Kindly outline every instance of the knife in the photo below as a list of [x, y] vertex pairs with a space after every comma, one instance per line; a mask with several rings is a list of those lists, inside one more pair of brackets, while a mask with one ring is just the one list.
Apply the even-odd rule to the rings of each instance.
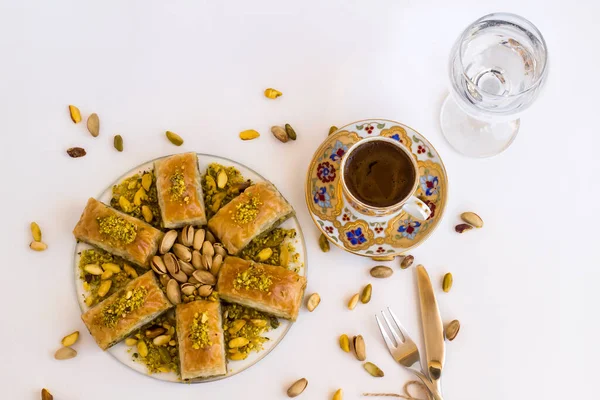
[[438, 390], [440, 390], [440, 380], [445, 358], [445, 344], [444, 339], [443, 326], [433, 288], [428, 274], [425, 268], [420, 264], [417, 268], [417, 276], [422, 326], [425, 348], [425, 355], [428, 375]]

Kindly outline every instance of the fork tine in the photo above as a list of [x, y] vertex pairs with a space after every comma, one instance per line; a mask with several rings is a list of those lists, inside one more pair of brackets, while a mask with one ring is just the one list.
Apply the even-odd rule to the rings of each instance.
[[400, 322], [398, 318], [388, 306], [387, 308], [389, 313], [398, 329], [402, 335], [404, 339], [404, 342], [413, 342], [409, 335]]
[[395, 345], [383, 326], [378, 316], [376, 314], [375, 317], [380, 331], [383, 338], [387, 345], [390, 352], [391, 352], [396, 349], [396, 345]]
[[383, 317], [386, 322], [388, 328], [395, 340], [398, 345], [400, 345], [405, 342], [404, 338], [400, 336], [404, 336], [401, 332], [399, 336], [399, 333], [397, 328], [396, 330], [386, 315], [383, 311], [381, 313]]

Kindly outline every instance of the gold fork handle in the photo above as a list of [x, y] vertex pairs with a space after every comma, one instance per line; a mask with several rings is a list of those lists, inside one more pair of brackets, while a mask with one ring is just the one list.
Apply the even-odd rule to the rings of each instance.
[[443, 398], [440, 392], [436, 387], [436, 385], [427, 377], [421, 372], [417, 370], [413, 370], [414, 374], [419, 378], [429, 391], [430, 392], [432, 396], [432, 400], [443, 400]]

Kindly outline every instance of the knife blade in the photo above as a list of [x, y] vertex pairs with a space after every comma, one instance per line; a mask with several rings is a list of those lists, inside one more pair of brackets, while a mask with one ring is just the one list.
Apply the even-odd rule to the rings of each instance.
[[424, 339], [427, 370], [429, 376], [438, 389], [440, 388], [440, 380], [443, 367], [445, 360], [445, 346], [443, 330], [443, 326], [430, 278], [425, 268], [420, 264], [417, 268], [417, 277], [423, 335]]

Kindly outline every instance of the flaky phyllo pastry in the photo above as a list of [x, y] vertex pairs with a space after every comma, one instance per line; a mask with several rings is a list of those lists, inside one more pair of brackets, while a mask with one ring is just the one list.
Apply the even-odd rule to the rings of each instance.
[[94, 199], [90, 198], [73, 232], [75, 239], [88, 243], [140, 266], [148, 268], [150, 259], [154, 255], [163, 236], [162, 232], [141, 220], [116, 210]]
[[256, 237], [271, 230], [294, 214], [293, 208], [277, 190], [273, 185], [267, 182], [261, 182], [249, 187], [241, 194], [219, 210], [209, 221], [208, 228], [219, 238], [230, 254], [237, 254]]
[[306, 283], [306, 278], [294, 272], [282, 267], [257, 263], [235, 257], [227, 257], [220, 270], [217, 288], [220, 298], [226, 301], [243, 305], [279, 317], [296, 321], [301, 304]]
[[226, 366], [225, 349], [220, 302], [199, 300], [188, 303], [178, 305], [176, 309], [177, 331], [180, 361], [181, 379], [205, 378], [218, 375], [224, 375], [227, 371]]
[[150, 271], [131, 281], [123, 288], [89, 310], [82, 315], [83, 321], [101, 349], [105, 350], [122, 340], [134, 331], [154, 319], [173, 306], [161, 289], [153, 272]]
[[154, 172], [156, 179], [157, 195], [164, 228], [180, 228], [186, 225], [200, 226], [206, 224], [206, 216], [201, 184], [201, 180], [196, 153], [185, 153], [171, 156], [158, 160], [154, 164]]

